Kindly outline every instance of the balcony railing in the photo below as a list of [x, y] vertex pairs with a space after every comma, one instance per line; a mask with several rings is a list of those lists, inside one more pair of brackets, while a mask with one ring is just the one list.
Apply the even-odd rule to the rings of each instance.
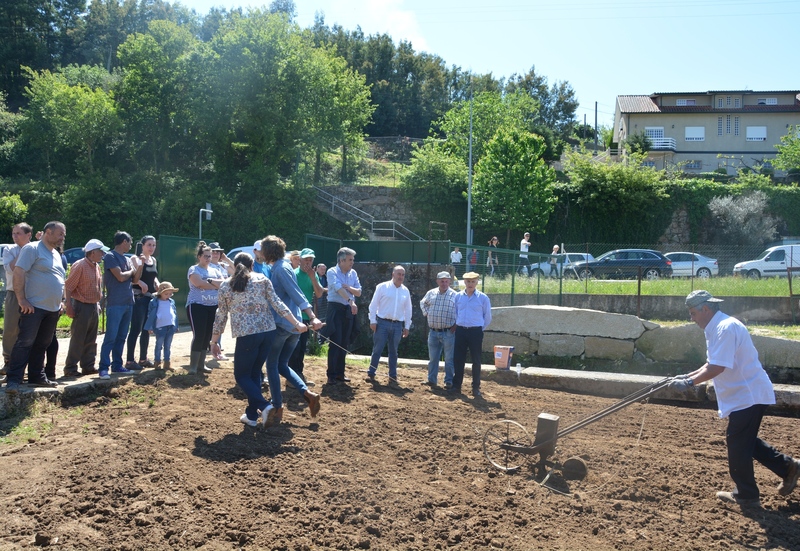
[[676, 150], [676, 140], [673, 138], [649, 138], [651, 142], [652, 146], [652, 150]]

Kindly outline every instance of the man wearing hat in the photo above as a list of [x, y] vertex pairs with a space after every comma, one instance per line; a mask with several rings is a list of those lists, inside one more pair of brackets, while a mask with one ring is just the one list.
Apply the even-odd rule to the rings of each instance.
[[437, 287], [428, 291], [420, 302], [422, 313], [427, 319], [429, 328], [428, 343], [429, 356], [428, 373], [427, 379], [421, 382], [430, 386], [437, 386], [439, 362], [444, 351], [445, 372], [444, 381], [446, 390], [452, 388], [454, 375], [453, 360], [453, 354], [455, 337], [454, 332], [456, 326], [455, 303], [456, 291], [450, 288], [451, 276], [447, 270], [437, 273]]
[[[102, 297], [102, 275], [98, 264], [109, 249], [99, 239], [90, 239], [84, 247], [84, 257], [73, 264], [65, 284], [66, 315], [72, 319], [70, 344], [64, 369], [64, 377], [74, 377], [96, 373], [95, 363], [97, 351], [96, 340], [97, 336], [99, 304]], [[80, 364], [80, 374], [78, 369]]]
[[[300, 262], [298, 267], [294, 269], [298, 285], [309, 303], [313, 306], [317, 299], [321, 298], [324, 291], [319, 278], [313, 266], [315, 258], [315, 252], [309, 248], [304, 248], [299, 253]], [[306, 382], [307, 386], [314, 386], [313, 382], [307, 380], [303, 373], [305, 354], [310, 331], [302, 332], [297, 345], [287, 364]], [[302, 321], [308, 325], [312, 322], [305, 310], [302, 314]]]
[[254, 259], [253, 272], [264, 274], [264, 270], [265, 266], [264, 264], [265, 260], [261, 248], [261, 240], [256, 240], [253, 246], [253, 255]]
[[489, 297], [477, 289], [479, 274], [475, 272], [468, 272], [463, 275], [465, 289], [457, 293], [455, 301], [456, 326], [454, 348], [454, 374], [453, 387], [447, 392], [454, 393], [460, 393], [464, 374], [467, 352], [469, 351], [472, 359], [472, 393], [475, 398], [481, 398], [480, 386], [481, 380], [481, 361], [483, 333], [491, 322], [492, 317]]
[[761, 421], [768, 406], [776, 403], [773, 385], [758, 359], [758, 353], [746, 328], [740, 321], [719, 311], [719, 303], [724, 302], [703, 289], [688, 294], [686, 302], [691, 319], [704, 331], [707, 345], [707, 362], [700, 368], [686, 375], [676, 377], [670, 385], [674, 390], [685, 391], [700, 383], [713, 379], [720, 418], [729, 418], [726, 432], [729, 472], [736, 486], [735, 491], [717, 491], [717, 497], [722, 501], [753, 507], [760, 507], [760, 497], [754, 474], [753, 463], [754, 459], [783, 479], [777, 488], [780, 495], [788, 495], [795, 489], [800, 473], [800, 462], [781, 453], [758, 437]]

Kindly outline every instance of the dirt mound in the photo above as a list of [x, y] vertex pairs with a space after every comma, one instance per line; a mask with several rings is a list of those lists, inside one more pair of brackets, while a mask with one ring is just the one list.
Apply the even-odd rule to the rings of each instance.
[[[349, 365], [350, 384], [324, 388], [320, 416], [312, 420], [300, 395], [290, 392], [283, 424], [263, 432], [239, 423], [245, 403], [228, 362], [205, 379], [181, 374], [168, 375], [148, 370], [112, 393], [82, 405], [45, 410], [29, 420], [52, 425], [39, 440], [0, 446], [4, 474], [0, 495], [0, 549], [48, 546], [59, 549], [264, 549], [289, 550], [336, 549], [590, 549], [663, 550], [768, 548], [775, 550], [797, 549], [800, 538], [800, 489], [789, 499], [778, 496], [776, 476], [756, 466], [765, 509], [748, 513], [716, 501], [715, 491], [729, 488], [723, 422], [712, 411], [652, 403], [633, 405], [559, 441], [553, 460], [579, 456], [588, 464], [588, 477], [570, 481], [554, 470], [543, 486], [528, 465], [512, 475], [491, 468], [482, 451], [483, 434], [497, 420], [514, 419], [527, 428], [533, 438], [539, 412], [560, 415], [562, 428], [608, 406], [614, 400], [488, 383], [484, 384], [485, 400], [451, 396], [421, 385], [422, 371], [400, 369], [401, 388], [388, 388], [383, 366], [376, 387], [364, 381], [363, 366]], [[768, 417], [761, 436], [800, 456], [795, 419]], [[324, 361], [314, 359], [307, 368], [311, 380], [324, 380]]]

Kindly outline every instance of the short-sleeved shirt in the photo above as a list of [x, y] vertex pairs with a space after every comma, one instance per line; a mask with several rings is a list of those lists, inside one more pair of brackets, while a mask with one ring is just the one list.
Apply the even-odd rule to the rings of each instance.
[[[299, 267], [294, 270], [298, 285], [309, 303], [313, 303], [315, 296], [313, 282], [306, 272], [303, 272]], [[303, 320], [310, 321], [308, 316], [304, 311], [302, 312]], [[321, 282], [319, 276], [314, 272], [314, 276], [321, 287]]]
[[218, 303], [218, 289], [202, 289], [193, 285], [190, 278], [193, 274], [197, 274], [203, 282], [209, 278], [216, 279], [220, 276], [210, 265], [208, 269], [202, 267], [198, 265], [194, 265], [189, 268], [187, 275], [189, 283], [189, 291], [187, 297], [187, 306], [191, 304], [199, 304], [209, 306], [216, 306]]
[[84, 257], [73, 264], [65, 284], [66, 288], [69, 292], [71, 298], [80, 302], [91, 304], [100, 302], [102, 295], [102, 282], [99, 266]]
[[13, 268], [10, 267], [12, 263], [19, 255], [21, 247], [15, 244], [8, 247], [4, 250], [2, 258], [3, 258], [4, 267], [6, 274], [6, 291], [13, 291]]
[[112, 268], [119, 268], [122, 273], [131, 270], [130, 260], [122, 254], [113, 249], [104, 255], [104, 283], [107, 289], [106, 302], [107, 306], [125, 306], [134, 304], [131, 277], [120, 283], [111, 271]]
[[25, 245], [21, 250], [18, 257], [16, 266], [25, 271], [25, 283], [24, 296], [33, 307], [52, 312], [60, 311], [66, 274], [62, 262], [61, 255], [56, 249], [50, 250], [41, 240]]
[[453, 289], [449, 288], [442, 294], [438, 287], [428, 291], [420, 302], [420, 306], [424, 316], [427, 318], [429, 327], [436, 330], [447, 329], [456, 324], [455, 303], [455, 298], [457, 294]]
[[776, 403], [774, 391], [771, 381], [758, 359], [758, 353], [746, 328], [740, 321], [721, 312], [716, 312], [704, 330], [707, 346], [707, 363], [726, 368], [713, 379], [718, 405], [718, 412], [721, 418], [727, 417], [733, 412], [745, 409], [757, 404], [771, 405]]

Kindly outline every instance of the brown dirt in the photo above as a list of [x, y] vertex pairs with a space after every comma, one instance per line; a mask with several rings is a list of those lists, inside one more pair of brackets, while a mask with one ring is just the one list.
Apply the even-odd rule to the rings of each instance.
[[[203, 381], [192, 375], [166, 375], [149, 370], [111, 392], [82, 406], [52, 408], [36, 415], [53, 428], [27, 443], [0, 446], [3, 473], [0, 493], [0, 550], [49, 545], [58, 549], [266, 549], [289, 550], [336, 549], [486, 549], [633, 550], [748, 549], [795, 550], [800, 546], [800, 489], [789, 499], [776, 494], [777, 477], [757, 465], [756, 469], [765, 509], [749, 513], [716, 501], [715, 491], [729, 488], [724, 437], [725, 424], [714, 411], [667, 404], [635, 404], [559, 441], [553, 460], [581, 456], [590, 467], [586, 479], [568, 482], [556, 470], [542, 487], [529, 466], [514, 475], [497, 472], [484, 457], [481, 440], [489, 425], [505, 418], [519, 421], [533, 437], [539, 412], [560, 415], [562, 428], [610, 405], [614, 400], [484, 382], [485, 401], [451, 397], [419, 385], [421, 370], [400, 369], [401, 389], [388, 388], [383, 365], [376, 388], [363, 380], [363, 363], [349, 362], [350, 386], [324, 387], [321, 414], [315, 421], [297, 394], [290, 394], [283, 424], [264, 432], [243, 426], [239, 421], [245, 403], [227, 363]], [[796, 418], [767, 417], [761, 435], [789, 452], [800, 453]], [[306, 370], [312, 379], [322, 381], [325, 362], [314, 359]]]

